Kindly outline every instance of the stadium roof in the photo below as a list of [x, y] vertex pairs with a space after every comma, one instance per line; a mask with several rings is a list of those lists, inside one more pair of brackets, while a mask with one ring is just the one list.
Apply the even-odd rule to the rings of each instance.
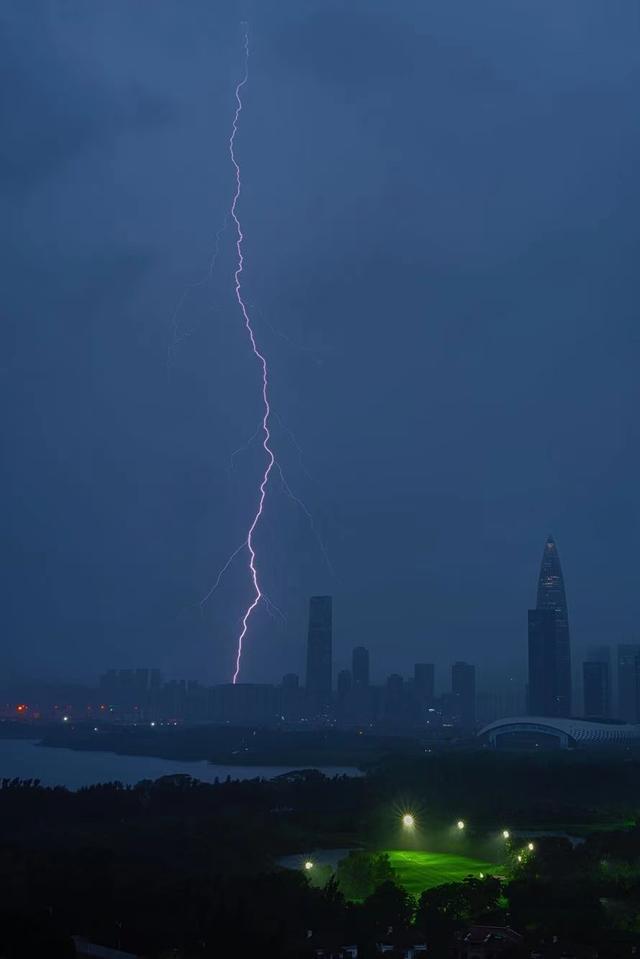
[[494, 739], [498, 736], [518, 732], [536, 732], [569, 740], [573, 744], [594, 744], [619, 743], [640, 740], [640, 724], [628, 724], [595, 720], [552, 717], [525, 716], [503, 718], [485, 726], [478, 732], [478, 736]]

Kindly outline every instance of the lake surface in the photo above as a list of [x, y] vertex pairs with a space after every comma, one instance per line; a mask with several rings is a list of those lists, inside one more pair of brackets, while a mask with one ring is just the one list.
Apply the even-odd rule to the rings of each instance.
[[[153, 780], [165, 775], [185, 774], [206, 782], [212, 782], [217, 778], [222, 781], [229, 775], [233, 779], [271, 778], [292, 771], [292, 767], [272, 766], [217, 766], [204, 761], [183, 761], [141, 756], [127, 756], [106, 752], [78, 751], [55, 747], [43, 747], [32, 741], [0, 739], [0, 778], [38, 779], [46, 786], [65, 786], [70, 789], [116, 780], [131, 786], [144, 779]], [[361, 773], [354, 767], [319, 767], [326, 776], [343, 775], [357, 776]]]

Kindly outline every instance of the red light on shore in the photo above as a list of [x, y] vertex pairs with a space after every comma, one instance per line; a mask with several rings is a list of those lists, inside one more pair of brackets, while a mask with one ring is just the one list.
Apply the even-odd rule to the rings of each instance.
[[18, 704], [16, 708], [17, 712], [21, 714], [25, 713], [28, 709], [28, 705], [26, 704]]

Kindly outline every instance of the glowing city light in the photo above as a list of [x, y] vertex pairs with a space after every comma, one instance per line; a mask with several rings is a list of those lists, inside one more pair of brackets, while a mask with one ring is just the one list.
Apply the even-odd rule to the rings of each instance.
[[465, 829], [465, 822], [462, 820], [458, 820], [457, 825], [456, 823], [457, 829], [461, 831]]
[[413, 829], [415, 825], [415, 817], [411, 814], [408, 813], [402, 816], [402, 824], [405, 829]]
[[517, 861], [520, 863], [522, 863], [523, 858], [522, 855], [518, 855], [517, 857]]
[[533, 842], [529, 842], [527, 847], [529, 851], [533, 852], [535, 848], [534, 844]]
[[314, 868], [314, 864], [311, 860], [307, 860], [304, 864], [304, 868], [307, 872], [308, 871]]
[[507, 840], [510, 838], [510, 834], [509, 830], [505, 829], [504, 831], [503, 829], [502, 835], [503, 839]]

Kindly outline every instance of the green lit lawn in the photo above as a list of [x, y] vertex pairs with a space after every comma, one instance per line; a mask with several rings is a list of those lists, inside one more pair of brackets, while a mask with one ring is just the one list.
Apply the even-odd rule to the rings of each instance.
[[393, 868], [397, 873], [400, 882], [407, 892], [418, 897], [423, 890], [442, 884], [460, 881], [470, 875], [478, 877], [480, 872], [487, 874], [495, 874], [501, 871], [499, 865], [479, 860], [451, 854], [414, 851], [386, 850]]

